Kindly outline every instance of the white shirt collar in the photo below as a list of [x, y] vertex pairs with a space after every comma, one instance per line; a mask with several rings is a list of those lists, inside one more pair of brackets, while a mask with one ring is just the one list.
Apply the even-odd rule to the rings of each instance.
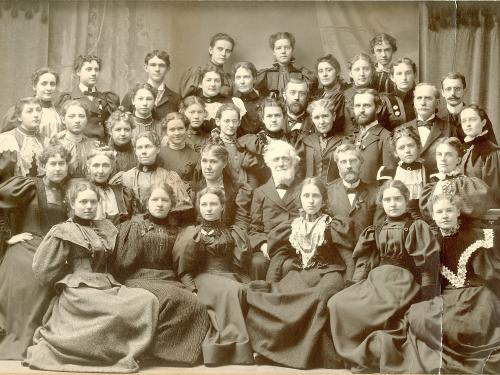
[[426, 120], [423, 120], [420, 115], [417, 115], [417, 120], [424, 121], [432, 121], [435, 117], [437, 115], [433, 114]]
[[91, 89], [81, 83], [80, 82], [78, 86], [82, 93], [86, 91], [93, 92], [97, 91], [95, 86]]
[[[165, 84], [163, 81], [158, 87], [156, 90], [159, 91], [165, 91]], [[155, 86], [152, 81], [153, 80], [148, 79], [147, 83], [154, 87], [155, 87]]]

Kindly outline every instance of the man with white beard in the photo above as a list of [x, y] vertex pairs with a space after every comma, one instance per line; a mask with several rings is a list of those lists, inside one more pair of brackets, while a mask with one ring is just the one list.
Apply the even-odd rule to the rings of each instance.
[[274, 255], [274, 249], [268, 248], [268, 241], [273, 237], [269, 235], [280, 224], [289, 222], [298, 216], [299, 204], [298, 198], [300, 181], [296, 178], [296, 174], [299, 158], [293, 146], [283, 140], [276, 140], [269, 145], [267, 150], [264, 154], [264, 161], [271, 171], [272, 176], [266, 183], [255, 190], [252, 201], [251, 210], [251, 220], [249, 234], [251, 247], [253, 252], [250, 269], [250, 277], [254, 280], [265, 280], [270, 260]]

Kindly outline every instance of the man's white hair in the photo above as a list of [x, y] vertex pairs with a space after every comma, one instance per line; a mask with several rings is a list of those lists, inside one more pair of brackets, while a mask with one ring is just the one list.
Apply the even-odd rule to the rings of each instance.
[[273, 158], [279, 153], [281, 154], [285, 154], [289, 156], [294, 166], [296, 166], [300, 159], [295, 149], [292, 145], [285, 141], [279, 140], [274, 141], [270, 142], [264, 155], [264, 160], [267, 166], [271, 168], [271, 163]]

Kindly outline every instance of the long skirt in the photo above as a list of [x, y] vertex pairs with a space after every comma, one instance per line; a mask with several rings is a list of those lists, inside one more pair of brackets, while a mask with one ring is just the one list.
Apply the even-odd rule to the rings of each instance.
[[32, 345], [33, 335], [35, 331], [41, 324], [44, 315], [54, 294], [51, 288], [42, 285], [36, 280], [32, 271], [32, 265], [34, 253], [41, 241], [40, 237], [34, 236], [32, 240], [16, 244], [8, 248], [4, 258], [0, 265], [0, 360], [22, 360], [28, 346]]
[[174, 281], [147, 279], [130, 279], [125, 282], [126, 286], [146, 289], [155, 295], [158, 299], [160, 304], [158, 322], [156, 333], [153, 343], [146, 354], [173, 364], [190, 365], [196, 365], [201, 359], [201, 345], [211, 324], [205, 307], [194, 294], [184, 289], [183, 284]]
[[220, 273], [200, 273], [194, 279], [198, 292], [198, 298], [206, 305], [211, 323], [211, 328], [202, 346], [204, 363], [209, 366], [232, 364], [249, 365], [254, 363], [253, 353], [245, 322], [245, 317], [248, 310], [245, 295], [245, 286], [239, 281], [243, 281], [236, 274], [219, 272]]
[[[23, 364], [38, 370], [113, 373], [126, 373], [137, 372], [139, 368], [136, 360], [148, 347], [151, 343], [155, 332], [158, 313], [158, 301], [155, 296], [144, 290], [119, 286], [113, 283], [107, 289], [102, 281], [102, 288], [91, 287], [81, 284], [77, 287], [64, 286], [58, 296], [53, 299], [49, 310], [44, 319], [43, 325], [35, 332], [34, 345], [28, 348], [27, 357]], [[97, 274], [95, 278], [105, 278], [106, 274]]]
[[331, 332], [335, 350], [344, 360], [348, 367], [358, 370], [378, 370], [378, 356], [371, 353], [377, 352], [375, 336], [377, 331], [394, 329], [399, 323], [419, 292], [420, 288], [414, 280], [413, 274], [407, 269], [391, 265], [382, 265], [372, 270], [366, 280], [361, 281], [334, 295], [329, 302]]
[[447, 288], [442, 291], [442, 296], [415, 304], [409, 310], [399, 328], [392, 331], [380, 333], [377, 337], [381, 353], [380, 372], [405, 372], [436, 373], [439, 369], [440, 373], [500, 374], [500, 301], [494, 293], [484, 286], [461, 288], [462, 289]]
[[342, 361], [335, 353], [329, 327], [329, 315], [327, 304], [330, 297], [344, 288], [344, 281], [341, 272], [330, 272], [322, 275], [317, 269], [301, 270], [293, 270], [287, 273], [283, 279], [272, 286], [271, 292], [252, 290], [252, 282], [249, 286], [247, 297], [249, 308], [246, 322], [254, 351], [275, 362], [286, 366], [303, 369], [314, 368], [337, 368], [342, 367]]

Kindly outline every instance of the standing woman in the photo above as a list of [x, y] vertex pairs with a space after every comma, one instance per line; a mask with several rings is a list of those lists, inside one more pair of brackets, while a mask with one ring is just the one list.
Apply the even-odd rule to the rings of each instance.
[[192, 209], [193, 207], [188, 191], [188, 187], [176, 172], [167, 170], [159, 166], [159, 162], [158, 155], [160, 151], [160, 140], [159, 135], [155, 132], [147, 131], [138, 134], [134, 141], [134, 147], [138, 162], [137, 166], [123, 173], [122, 178], [122, 183], [124, 187], [130, 189], [133, 194], [134, 204], [133, 213], [144, 213], [146, 209], [143, 204], [145, 195], [152, 185], [158, 182], [164, 181], [171, 186], [174, 192], [176, 203], [171, 212], [180, 212]]
[[491, 141], [487, 128], [491, 127], [491, 123], [485, 111], [476, 105], [472, 104], [463, 108], [460, 114], [462, 126], [465, 136], [465, 144], [467, 150], [462, 160], [462, 164], [465, 176], [481, 178], [492, 190], [496, 208], [500, 208], [500, 147]]
[[83, 181], [72, 186], [68, 193], [70, 203], [74, 213], [73, 217], [51, 228], [37, 249], [33, 261], [33, 271], [37, 280], [46, 287], [53, 288], [58, 292], [44, 318], [43, 324], [36, 330], [33, 340], [33, 345], [28, 348], [24, 364], [33, 369], [57, 371], [91, 372], [98, 371], [110, 373], [137, 372], [138, 368], [137, 358], [143, 353], [151, 343], [155, 330], [158, 313], [158, 300], [150, 293], [141, 289], [123, 287], [107, 272], [108, 258], [113, 252], [118, 231], [111, 222], [104, 220], [95, 220], [98, 198], [95, 186], [89, 182]]
[[188, 289], [192, 290], [206, 306], [212, 325], [202, 345], [204, 364], [210, 366], [232, 364], [249, 365], [254, 363], [253, 353], [245, 322], [247, 307], [245, 300], [245, 288], [243, 284], [249, 281], [248, 276], [243, 274], [236, 269], [234, 261], [236, 254], [244, 254], [248, 256], [249, 247], [246, 235], [240, 237], [222, 222], [222, 214], [225, 203], [225, 195], [223, 189], [206, 187], [197, 194], [197, 206], [202, 219], [201, 225], [188, 227], [180, 233], [174, 248], [174, 258], [181, 279]]
[[172, 255], [172, 249], [178, 233], [178, 227], [168, 225], [168, 217], [171, 207], [175, 206], [175, 198], [172, 188], [163, 181], [153, 185], [144, 199], [148, 211], [144, 214], [136, 216], [131, 220], [120, 225], [113, 265], [115, 276], [127, 286], [134, 288], [142, 288], [148, 290], [158, 298], [160, 305], [158, 324], [152, 345], [148, 351], [150, 356], [172, 364], [195, 365], [201, 358], [201, 344], [204, 339], [209, 327], [209, 320], [205, 307], [180, 281], [175, 271]]
[[128, 112], [124, 112], [123, 107], [121, 107], [112, 113], [106, 124], [107, 131], [109, 139], [109, 146], [116, 154], [116, 161], [112, 176], [119, 172], [124, 172], [131, 169], [137, 165], [137, 160], [132, 142], [132, 132], [134, 128], [134, 124], [132, 120], [132, 115]]
[[234, 96], [241, 99], [243, 102], [247, 113], [242, 117], [240, 126], [237, 133], [238, 138], [246, 134], [256, 134], [261, 129], [261, 125], [259, 113], [259, 105], [260, 99], [259, 92], [254, 87], [255, 79], [256, 81], [257, 71], [253, 63], [249, 62], [239, 62], [233, 67], [234, 85]]
[[[32, 75], [32, 87], [36, 97], [40, 102], [42, 106], [42, 112], [39, 132], [44, 136], [50, 138], [62, 131], [64, 127], [61, 118], [55, 108], [53, 102], [54, 94], [56, 93], [59, 82], [59, 74], [50, 68], [44, 67], [35, 71]], [[15, 113], [15, 106], [12, 106], [7, 112], [2, 120], [1, 132], [9, 131], [17, 127], [19, 121]]]
[[[274, 246], [283, 248], [287, 256], [293, 263], [292, 269], [281, 279], [269, 285], [267, 292], [263, 291], [262, 281], [252, 282], [247, 293], [249, 308], [246, 322], [254, 351], [267, 358], [282, 365], [304, 369], [320, 367], [325, 368], [339, 368], [343, 365], [336, 356], [329, 330], [329, 316], [327, 304], [329, 298], [344, 288], [345, 280], [350, 280], [353, 272], [352, 247], [349, 233], [351, 224], [325, 214], [323, 210], [327, 207], [327, 191], [319, 177], [305, 178], [300, 189], [301, 215], [290, 223], [283, 223], [273, 237]], [[273, 271], [273, 264], [276, 258], [272, 258], [268, 273]]]
[[45, 173], [42, 178], [36, 178], [17, 176], [12, 178], [0, 185], [0, 206], [12, 219], [12, 237], [7, 240], [8, 248], [0, 264], [0, 328], [3, 334], [0, 338], [0, 359], [21, 360], [27, 347], [31, 345], [35, 329], [41, 325], [43, 316], [54, 294], [51, 288], [39, 284], [31, 269], [34, 253], [51, 227], [67, 219], [67, 209], [64, 203], [64, 182], [67, 176], [70, 155], [61, 144], [52, 143], [38, 156]]
[[409, 197], [409, 190], [401, 181], [391, 180], [383, 184], [379, 191], [378, 202], [382, 204], [387, 217], [383, 224], [370, 226], [362, 233], [352, 254], [355, 265], [351, 286], [333, 296], [328, 303], [330, 314], [331, 333], [336, 352], [354, 372], [378, 370], [378, 358], [368, 354], [378, 351], [377, 342], [374, 338], [378, 331], [390, 330], [398, 325], [399, 321], [414, 302], [421, 298], [431, 298], [436, 294], [437, 280], [437, 270], [439, 259], [439, 246], [429, 226], [422, 219], [412, 220], [407, 208]]
[[299, 155], [301, 159], [306, 177], [320, 176], [324, 185], [328, 184], [340, 176], [337, 165], [334, 159], [334, 153], [336, 149], [343, 141], [344, 135], [342, 128], [336, 128], [335, 113], [331, 106], [332, 105], [329, 99], [319, 99], [310, 103], [307, 110], [316, 128], [316, 132], [309, 135], [302, 139], [298, 146]]
[[428, 206], [432, 196], [442, 194], [455, 195], [459, 195], [463, 201], [462, 214], [462, 219], [478, 220], [490, 208], [495, 206], [488, 185], [482, 180], [476, 177], [471, 177], [467, 176], [462, 173], [461, 164], [462, 159], [465, 153], [463, 145], [457, 137], [444, 137], [437, 140], [436, 155], [437, 168], [439, 172], [431, 175], [430, 180], [423, 188], [419, 202], [419, 205], [423, 218], [435, 226], [432, 220], [432, 213]]

